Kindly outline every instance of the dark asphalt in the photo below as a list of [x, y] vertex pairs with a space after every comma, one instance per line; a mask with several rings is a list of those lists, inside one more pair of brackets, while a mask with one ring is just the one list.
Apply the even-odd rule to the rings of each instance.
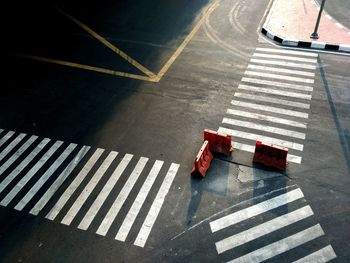
[[[271, 179], [243, 183], [238, 178], [240, 165], [250, 167], [252, 154], [234, 151], [234, 163], [215, 159], [206, 178], [202, 180], [190, 176], [194, 158], [202, 142], [203, 128], [217, 129], [248, 64], [250, 57], [257, 46], [272, 47], [258, 32], [269, 1], [225, 0], [220, 3], [158, 83], [118, 77], [100, 73], [16, 57], [10, 54], [19, 53], [68, 61], [135, 74], [145, 75], [138, 69], [119, 57], [57, 11], [58, 7], [92, 28], [106, 39], [156, 74], [180, 45], [198, 21], [202, 11], [209, 7], [212, 1], [152, 1], [117, 1], [75, 2], [63, 1], [45, 5], [6, 6], [1, 24], [7, 24], [1, 57], [4, 65], [0, 100], [0, 128], [43, 137], [121, 152], [118, 160], [126, 153], [165, 161], [168, 165], [172, 162], [180, 164], [180, 169], [170, 190], [145, 247], [140, 248], [132, 244], [138, 231], [134, 228], [124, 243], [113, 238], [138, 191], [133, 191], [118, 216], [110, 234], [105, 237], [94, 234], [99, 225], [95, 221], [87, 232], [76, 228], [85, 213], [80, 213], [70, 227], [60, 224], [63, 214], [54, 222], [44, 219], [54, 200], [37, 216], [28, 215], [29, 207], [20, 213], [12, 208], [23, 195], [19, 196], [7, 207], [0, 207], [0, 261], [5, 262], [222, 262], [278, 240], [277, 234], [253, 242], [250, 247], [241, 247], [236, 250], [219, 256], [214, 245], [216, 241], [247, 227], [242, 223], [225, 233], [211, 234], [208, 221], [263, 200], [263, 194], [274, 196], [288, 189], [301, 188], [306, 198], [292, 204], [291, 210], [307, 202], [312, 208], [315, 216], [302, 223], [283, 230], [285, 237], [303, 229], [306, 225], [320, 223], [326, 235], [317, 239], [322, 246], [332, 245], [338, 257], [334, 262], [348, 262], [350, 257], [348, 223], [350, 219], [349, 184], [350, 165], [349, 78], [350, 65], [348, 57], [320, 54], [305, 143], [302, 165], [290, 164], [286, 172]], [[274, 258], [270, 262], [291, 262], [314, 251], [316, 247], [311, 243], [305, 245], [302, 251], [291, 250]], [[103, 178], [93, 195], [81, 209], [86, 212], [108, 178]], [[261, 223], [285, 212], [282, 208], [255, 219]], [[55, 201], [73, 179], [69, 179], [55, 195]], [[157, 191], [152, 191], [145, 205], [148, 209]], [[114, 200], [108, 199], [102, 209], [106, 212]], [[138, 216], [144, 218], [148, 211], [143, 208]], [[129, 175], [136, 162], [136, 158], [127, 171]], [[34, 205], [39, 198], [38, 194], [29, 204]], [[137, 219], [135, 224], [140, 228], [143, 220]], [[116, 194], [122, 189], [118, 187], [112, 191]], [[67, 212], [73, 200], [62, 211]], [[136, 189], [140, 189], [142, 182], [137, 182]], [[6, 191], [0, 194], [0, 200], [6, 195]], [[162, 183], [156, 180], [155, 189]], [[101, 212], [96, 221], [104, 218]]]

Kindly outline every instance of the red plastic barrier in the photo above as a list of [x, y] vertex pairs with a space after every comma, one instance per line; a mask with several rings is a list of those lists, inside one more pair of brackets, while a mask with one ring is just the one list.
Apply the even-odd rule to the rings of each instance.
[[269, 144], [262, 143], [261, 141], [256, 141], [255, 151], [254, 155], [253, 162], [256, 163], [263, 165], [267, 167], [274, 168], [280, 170], [284, 170], [286, 167], [287, 163], [287, 159], [288, 149], [280, 146]]
[[209, 147], [210, 151], [217, 153], [221, 153], [227, 156], [231, 153], [233, 149], [231, 145], [231, 137], [232, 136], [221, 133], [207, 129], [205, 129], [204, 132], [204, 140], [207, 140], [209, 143]]
[[207, 171], [213, 158], [213, 156], [209, 149], [209, 144], [207, 140], [205, 140], [198, 153], [194, 161], [194, 166], [191, 173], [192, 175], [196, 174], [200, 174], [203, 178], [206, 174], [206, 170]]

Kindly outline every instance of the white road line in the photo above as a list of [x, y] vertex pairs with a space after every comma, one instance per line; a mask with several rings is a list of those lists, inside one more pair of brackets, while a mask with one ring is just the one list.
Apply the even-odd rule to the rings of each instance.
[[5, 142], [6, 144], [6, 141], [12, 137], [15, 133], [14, 131], [9, 131], [5, 136], [0, 139], [0, 148]]
[[244, 73], [246, 75], [256, 76], [266, 78], [270, 78], [274, 79], [290, 81], [299, 82], [305, 83], [312, 84], [314, 83], [314, 79], [311, 79], [296, 77], [284, 75], [275, 74], [263, 72], [259, 72], [246, 70]]
[[33, 135], [8, 159], [0, 168], [0, 175], [8, 169], [29, 147], [38, 137]]
[[235, 119], [227, 118], [223, 118], [222, 123], [223, 123], [235, 126], [243, 127], [251, 129], [259, 130], [277, 134], [285, 136], [292, 137], [304, 140], [306, 135], [303, 133], [285, 129], [275, 127], [271, 126], [263, 125], [251, 122], [243, 121]]
[[31, 210], [29, 213], [36, 215], [42, 210], [47, 203], [52, 197], [65, 180], [71, 173], [90, 149], [90, 146], [83, 146], [78, 153], [74, 158], [68, 165], [57, 178], [47, 191], [45, 193]]
[[298, 122], [286, 119], [274, 117], [272, 116], [255, 113], [251, 112], [236, 110], [231, 109], [227, 109], [227, 111], [226, 113], [228, 114], [245, 117], [255, 119], [271, 122], [282, 124], [295, 127], [307, 129], [307, 124], [304, 122]]
[[311, 95], [299, 93], [292, 92], [280, 90], [265, 88], [253, 86], [251, 86], [240, 84], [238, 87], [238, 89], [240, 89], [257, 92], [271, 94], [280, 96], [296, 98], [301, 99], [311, 100]]
[[128, 197], [128, 196], [144, 168], [149, 159], [144, 157], [141, 157], [138, 162], [131, 175], [130, 176], [122, 189], [114, 202], [110, 208], [107, 214], [100, 225], [96, 233], [100, 235], [105, 236], [120, 210]]
[[121, 226], [119, 229], [117, 234], [115, 238], [116, 240], [125, 241], [134, 222], [135, 221], [138, 214], [149, 193], [154, 182], [157, 177], [164, 162], [162, 161], [156, 160], [151, 170], [144, 183], [132, 205]]
[[266, 212], [294, 201], [304, 197], [302, 191], [298, 188], [296, 189], [280, 195], [259, 203], [238, 211], [230, 214], [218, 219], [211, 222], [210, 223], [211, 230], [213, 233], [250, 218]]
[[118, 154], [118, 152], [112, 151], [111, 151], [105, 159], [101, 165], [95, 173], [89, 182], [82, 191], [78, 198], [75, 201], [67, 213], [62, 220], [61, 223], [66, 225], [70, 225], [73, 220], [94, 189], [103, 176], [106, 172], [115, 158]]
[[283, 215], [246, 230], [215, 243], [218, 254], [220, 254], [224, 252], [263, 236], [287, 226], [304, 219], [313, 215], [313, 212], [310, 206], [304, 206], [304, 207], [289, 213]]
[[1, 129], [0, 129], [0, 134], [5, 130]]
[[63, 143], [62, 141], [56, 141], [55, 144], [50, 147], [50, 148], [41, 158], [27, 173], [14, 187], [3, 199], [0, 203], [0, 205], [5, 206], [7, 206], [13, 199], [29, 181], [39, 170], [47, 161], [57, 150]]
[[261, 57], [271, 59], [271, 58], [276, 59], [286, 60], [302, 62], [309, 63], [317, 63], [317, 59], [313, 59], [297, 57], [281, 55], [264, 54], [260, 53], [254, 53], [253, 56], [256, 57]]
[[324, 233], [320, 225], [318, 224], [295, 234], [278, 241], [256, 250], [236, 259], [229, 261], [231, 263], [236, 263], [251, 262], [258, 263], [283, 253], [310, 241], [324, 235]]
[[279, 68], [263, 66], [249, 64], [248, 67], [248, 69], [259, 70], [266, 71], [283, 73], [290, 74], [306, 76], [311, 77], [315, 77], [315, 73], [311, 72], [302, 71], [296, 70], [287, 69], [283, 68]]
[[329, 245], [313, 253], [298, 260], [293, 262], [294, 263], [324, 263], [328, 262], [333, 259], [337, 257], [331, 245]]
[[316, 66], [315, 65], [296, 63], [285, 61], [273, 60], [259, 59], [255, 59], [253, 58], [249, 61], [252, 63], [264, 64], [269, 65], [275, 65], [287, 67], [297, 68], [311, 70], [316, 70]]
[[102, 206], [112, 190], [118, 181], [125, 169], [132, 159], [134, 155], [128, 154], [126, 154], [117, 167], [97, 197], [92, 205], [89, 209], [80, 223], [78, 227], [78, 228], [83, 230], [87, 230], [93, 220]]
[[250, 133], [248, 133], [241, 131], [219, 127], [218, 132], [221, 132], [230, 135], [234, 137], [238, 137], [250, 140], [257, 141], [257, 140], [261, 141], [265, 143], [269, 143], [282, 146], [288, 148], [300, 151], [303, 151], [303, 145], [298, 143], [288, 141], [266, 136]]
[[[232, 142], [232, 146], [236, 149], [237, 149], [253, 153], [255, 152], [255, 145], [249, 145], [241, 143], [236, 142]], [[290, 162], [300, 164], [302, 159], [300, 156], [292, 155], [293, 154], [288, 154], [287, 157], [287, 161]]]
[[259, 47], [255, 49], [257, 50], [256, 51], [268, 52], [275, 53], [289, 54], [294, 55], [298, 55], [312, 57], [318, 58], [318, 54], [317, 53], [305, 52], [299, 51], [295, 51], [283, 49], [264, 48]]
[[303, 103], [292, 101], [270, 97], [265, 96], [242, 93], [237, 92], [233, 95], [236, 97], [244, 98], [247, 99], [260, 101], [267, 102], [271, 103], [285, 105], [300, 108], [306, 109], [310, 109], [310, 104]]
[[293, 84], [283, 82], [279, 82], [266, 80], [258, 79], [243, 77], [242, 80], [243, 82], [254, 83], [254, 84], [267, 85], [276, 87], [280, 87], [285, 88], [298, 90], [305, 91], [313, 91], [313, 87], [309, 86]]
[[280, 114], [287, 115], [295, 117], [303, 118], [307, 119], [308, 118], [308, 114], [306, 113], [297, 111], [274, 107], [262, 105], [251, 103], [244, 102], [235, 100], [232, 100], [231, 103], [232, 105], [242, 107], [250, 108], [258, 110], [272, 112]]
[[155, 198], [143, 224], [134, 243], [135, 246], [144, 247], [145, 244], [156, 220], [163, 204], [166, 196], [171, 186], [174, 179], [179, 168], [179, 164], [172, 163], [158, 192]]
[[21, 211], [28, 203], [39, 190], [58, 168], [69, 155], [75, 148], [78, 144], [70, 144], [62, 153], [56, 160], [41, 177], [27, 193], [15, 207], [14, 209]]
[[13, 150], [16, 145], [27, 135], [23, 133], [21, 133], [0, 153], [0, 161], [7, 156], [9, 152]]
[[66, 203], [81, 183], [85, 178], [104, 151], [104, 149], [98, 148], [91, 157], [76, 177], [70, 185], [65, 191], [55, 205], [46, 216], [45, 218], [50, 220], [54, 220]]

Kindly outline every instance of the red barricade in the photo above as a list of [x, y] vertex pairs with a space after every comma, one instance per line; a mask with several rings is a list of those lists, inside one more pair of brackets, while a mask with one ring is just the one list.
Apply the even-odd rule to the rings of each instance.
[[198, 153], [194, 161], [194, 166], [191, 173], [192, 175], [199, 174], [203, 177], [206, 175], [206, 171], [207, 171], [213, 158], [213, 156], [209, 149], [209, 145], [207, 140], [205, 140]]
[[231, 145], [231, 137], [232, 136], [221, 133], [207, 129], [205, 129], [204, 132], [204, 140], [207, 140], [209, 143], [209, 147], [210, 151], [223, 154], [227, 156], [231, 153], [233, 149]]
[[261, 164], [267, 167], [274, 168], [280, 170], [284, 170], [286, 167], [287, 163], [287, 159], [288, 149], [280, 146], [269, 144], [262, 143], [261, 141], [256, 141], [255, 151], [253, 161], [255, 163]]

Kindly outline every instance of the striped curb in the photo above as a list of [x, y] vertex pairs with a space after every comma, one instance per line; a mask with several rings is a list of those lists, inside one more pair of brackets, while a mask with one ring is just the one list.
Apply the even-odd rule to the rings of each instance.
[[275, 41], [283, 45], [284, 46], [299, 47], [304, 48], [319, 49], [323, 50], [336, 51], [346, 52], [350, 53], [350, 45], [336, 44], [331, 44], [323, 42], [313, 41], [303, 41], [288, 39], [275, 35], [273, 32], [269, 31], [263, 27], [261, 31], [262, 35], [263, 34], [270, 39]]

